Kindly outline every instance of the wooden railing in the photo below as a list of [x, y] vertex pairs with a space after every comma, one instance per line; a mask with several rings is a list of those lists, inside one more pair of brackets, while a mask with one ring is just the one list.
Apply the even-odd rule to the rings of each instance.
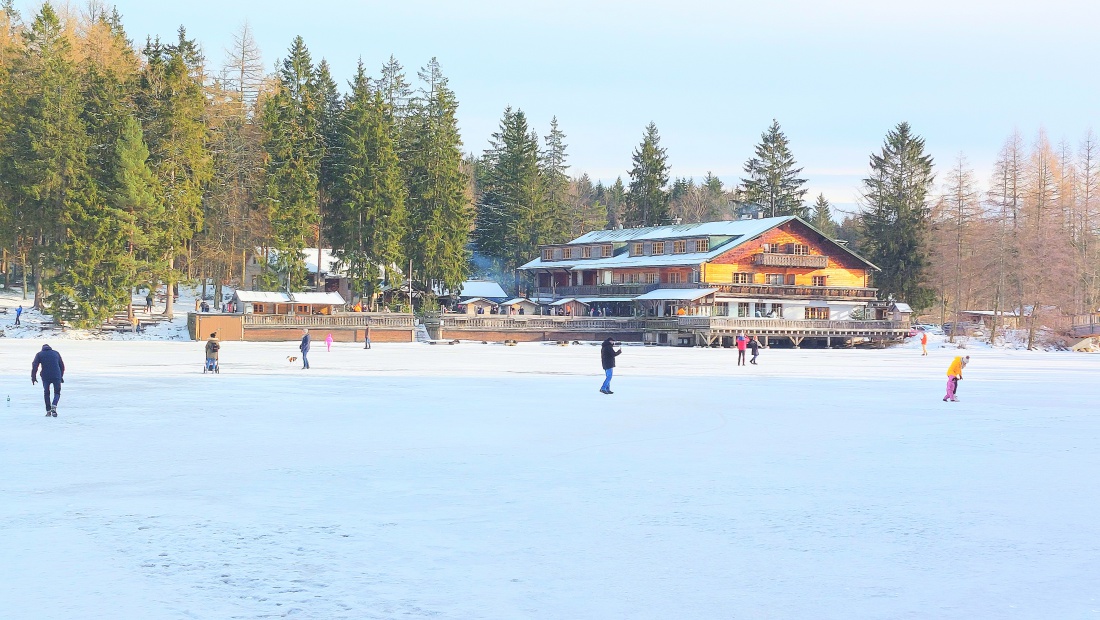
[[749, 333], [816, 333], [850, 333], [859, 332], [892, 333], [908, 332], [909, 326], [908, 321], [868, 321], [846, 320], [803, 320], [742, 318], [728, 317], [677, 317], [678, 326], [683, 329], [705, 330], [742, 331]]
[[753, 264], [760, 266], [789, 267], [812, 268], [818, 269], [827, 267], [827, 257], [822, 255], [805, 255], [765, 252], [755, 254], [753, 258]]
[[[533, 316], [529, 317], [509, 316], [476, 316], [446, 315], [439, 318], [439, 325], [445, 330], [507, 330], [530, 331], [638, 331], [645, 328], [647, 322], [642, 319], [615, 317], [600, 318], [590, 317], [547, 317]], [[435, 321], [430, 319], [425, 322], [430, 325]]]
[[876, 298], [877, 289], [856, 287], [810, 286], [755, 284], [736, 284], [704, 282], [698, 283], [623, 284], [613, 285], [556, 287], [556, 288], [541, 287], [537, 289], [539, 295], [555, 295], [559, 297], [585, 297], [589, 296], [634, 297], [658, 289], [684, 289], [717, 288], [722, 293], [760, 298], [802, 298], [868, 301]]
[[412, 329], [415, 324], [415, 319], [412, 314], [362, 313], [343, 313], [332, 315], [286, 315], [244, 314], [244, 327], [371, 327]]
[[1090, 336], [1100, 335], [1100, 316], [1093, 314], [1088, 315], [1078, 315], [1073, 317], [1070, 331], [1073, 336], [1082, 338]]

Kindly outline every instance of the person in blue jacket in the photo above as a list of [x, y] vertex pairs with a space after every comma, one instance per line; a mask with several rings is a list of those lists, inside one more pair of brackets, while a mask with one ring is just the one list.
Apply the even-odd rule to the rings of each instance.
[[[46, 416], [57, 417], [57, 407], [60, 397], [61, 385], [64, 381], [65, 366], [60, 354], [52, 349], [49, 344], [44, 344], [33, 360], [31, 373], [32, 385], [37, 383], [40, 368], [43, 385]], [[53, 395], [51, 400], [50, 389], [53, 385]]]
[[309, 365], [307, 355], [310, 349], [310, 343], [311, 341], [308, 329], [303, 329], [303, 336], [300, 345], [300, 350], [302, 354], [303, 369], [309, 369]]
[[20, 318], [24, 308], [20, 305], [16, 309], [14, 326], [20, 326]]

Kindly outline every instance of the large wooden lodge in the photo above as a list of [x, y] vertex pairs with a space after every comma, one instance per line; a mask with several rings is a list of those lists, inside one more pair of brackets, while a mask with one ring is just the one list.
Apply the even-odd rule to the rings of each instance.
[[590, 317], [628, 317], [644, 320], [643, 340], [658, 344], [714, 344], [727, 341], [740, 332], [762, 336], [761, 340], [777, 337], [789, 338], [797, 347], [805, 338], [821, 339], [827, 344], [855, 339], [885, 340], [899, 338], [908, 332], [908, 317], [876, 303], [876, 289], [871, 287], [872, 273], [879, 268], [795, 216], [625, 229], [592, 231], [569, 242], [540, 247], [540, 256], [520, 267], [536, 277], [538, 302], [558, 303], [569, 298], [585, 306]]

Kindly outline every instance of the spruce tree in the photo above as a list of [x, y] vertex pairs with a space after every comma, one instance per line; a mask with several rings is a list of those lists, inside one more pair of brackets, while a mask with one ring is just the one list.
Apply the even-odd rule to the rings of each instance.
[[812, 225], [831, 239], [836, 238], [837, 230], [837, 226], [832, 217], [830, 204], [822, 192], [817, 198], [813, 206], [813, 212], [811, 222]]
[[631, 181], [625, 197], [624, 222], [627, 226], [656, 226], [670, 223], [669, 194], [666, 188], [669, 180], [669, 173], [666, 150], [660, 146], [660, 138], [655, 124], [651, 122], [647, 125], [643, 141], [632, 155], [633, 165], [630, 173]]
[[[276, 266], [279, 287], [295, 292], [304, 288], [306, 277], [303, 252], [315, 240], [314, 232], [319, 224], [318, 208], [322, 157], [324, 153], [321, 120], [323, 104], [318, 95], [316, 71], [302, 37], [296, 37], [278, 72], [276, 91], [264, 104], [262, 114], [266, 158], [264, 198], [271, 224], [273, 238], [270, 245], [277, 251]], [[268, 286], [276, 283], [268, 279]]]
[[565, 133], [560, 129], [556, 115], [551, 120], [550, 132], [544, 137], [545, 147], [539, 154], [539, 173], [541, 181], [542, 204], [545, 215], [542, 219], [547, 224], [537, 227], [537, 244], [561, 242], [567, 239], [570, 226], [570, 180], [567, 173], [568, 168], [565, 138]]
[[802, 187], [807, 181], [797, 176], [803, 169], [795, 167], [795, 160], [790, 151], [787, 137], [783, 134], [777, 121], [773, 120], [772, 124], [761, 136], [761, 142], [755, 147], [755, 157], [749, 159], [743, 167], [747, 177], [742, 180], [743, 196], [744, 202], [755, 205], [761, 209], [766, 217], [793, 215], [809, 219], [808, 209], [803, 201], [807, 190]]
[[355, 291], [361, 298], [366, 295], [373, 299], [381, 266], [387, 275], [403, 263], [402, 242], [408, 233], [405, 203], [405, 188], [394, 144], [393, 116], [389, 112], [381, 91], [373, 90], [361, 62], [341, 116], [338, 133], [333, 209], [331, 216], [331, 234], [336, 255], [345, 266]]
[[863, 196], [864, 210], [860, 215], [861, 247], [864, 256], [882, 270], [873, 277], [881, 298], [907, 302], [918, 312], [930, 306], [934, 300], [934, 292], [926, 285], [927, 247], [930, 218], [928, 195], [934, 181], [933, 160], [925, 151], [925, 140], [912, 132], [911, 127], [903, 122], [890, 131], [880, 152], [870, 156], [870, 176], [863, 180], [864, 192]]
[[137, 98], [146, 140], [150, 153], [149, 163], [162, 193], [161, 200], [165, 214], [157, 227], [157, 243], [162, 254], [162, 269], [159, 277], [167, 286], [165, 315], [173, 315], [173, 295], [175, 284], [182, 276], [176, 265], [176, 258], [183, 254], [193, 236], [201, 229], [203, 221], [202, 202], [204, 187], [212, 175], [211, 157], [206, 144], [207, 133], [205, 114], [206, 99], [203, 88], [204, 70], [203, 59], [194, 41], [187, 38], [185, 30], [180, 28], [176, 44], [166, 45], [157, 40], [148, 43], [144, 51], [146, 64], [142, 73]]
[[[520, 264], [528, 260], [546, 234], [552, 222], [547, 209], [544, 180], [541, 176], [538, 139], [530, 130], [524, 112], [508, 108], [504, 111], [499, 130], [492, 135], [490, 147], [484, 154], [481, 164], [484, 168], [484, 179], [477, 212], [476, 244], [480, 252], [495, 259], [504, 273], [511, 273]], [[556, 161], [543, 159], [543, 165], [563, 166], [564, 145], [559, 145], [557, 154], [549, 157], [561, 157]]]
[[409, 190], [409, 236], [406, 241], [406, 256], [411, 257], [415, 275], [428, 286], [437, 285], [452, 291], [458, 290], [469, 272], [469, 250], [467, 246], [474, 221], [470, 181], [464, 166], [456, 115], [458, 103], [434, 58], [418, 74], [422, 84], [410, 107], [408, 152], [405, 166], [407, 186]]

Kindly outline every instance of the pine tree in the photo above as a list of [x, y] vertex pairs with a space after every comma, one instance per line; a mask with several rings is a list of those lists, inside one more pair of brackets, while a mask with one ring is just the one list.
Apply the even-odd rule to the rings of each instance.
[[381, 91], [372, 89], [361, 62], [341, 116], [337, 145], [336, 176], [331, 226], [333, 246], [340, 261], [345, 265], [354, 289], [362, 299], [364, 293], [372, 299], [382, 266], [387, 274], [396, 266], [403, 264], [402, 241], [408, 235], [404, 183], [394, 146], [393, 118]]
[[836, 238], [837, 232], [837, 225], [832, 216], [830, 204], [822, 192], [817, 198], [813, 206], [813, 211], [812, 218], [810, 222], [812, 225], [831, 239]]
[[545, 214], [543, 221], [550, 224], [539, 227], [536, 244], [554, 243], [566, 240], [570, 219], [570, 180], [567, 172], [568, 168], [565, 138], [565, 133], [560, 129], [556, 115], [551, 120], [550, 132], [544, 138], [544, 147], [539, 154], [539, 172], [541, 183], [542, 203]]
[[410, 106], [409, 141], [405, 167], [409, 199], [410, 234], [406, 242], [406, 256], [412, 259], [413, 269], [419, 279], [427, 285], [439, 285], [449, 290], [458, 290], [469, 271], [469, 251], [467, 246], [474, 219], [471, 182], [463, 163], [462, 144], [457, 125], [457, 100], [450, 89], [437, 61], [433, 58], [418, 74], [422, 85]]
[[624, 225], [624, 212], [626, 201], [626, 189], [621, 177], [617, 177], [616, 181], [606, 191], [606, 197], [600, 198], [606, 206], [608, 216], [607, 229], [617, 229]]
[[793, 215], [806, 219], [810, 217], [806, 206], [803, 201], [807, 190], [802, 187], [807, 181], [798, 177], [803, 168], [795, 168], [795, 160], [790, 151], [788, 138], [783, 134], [777, 121], [773, 120], [772, 124], [761, 136], [761, 142], [755, 147], [755, 156], [745, 163], [744, 168], [747, 177], [742, 180], [743, 200], [760, 208], [766, 217]]
[[[312, 244], [319, 221], [318, 211], [322, 157], [324, 153], [321, 120], [323, 102], [319, 99], [316, 71], [302, 37], [296, 37], [278, 72], [277, 90], [264, 104], [261, 119], [264, 135], [266, 181], [264, 195], [273, 235], [271, 246], [277, 251], [275, 264], [280, 286], [292, 291], [304, 289], [306, 278], [303, 250]], [[268, 280], [267, 287], [276, 283]]]
[[669, 196], [666, 188], [669, 178], [666, 150], [660, 146], [660, 138], [655, 124], [651, 122], [647, 127], [643, 140], [632, 156], [633, 166], [630, 172], [631, 182], [625, 197], [624, 223], [628, 226], [656, 226], [670, 223]]
[[[534, 252], [552, 224], [561, 224], [551, 218], [561, 216], [561, 212], [549, 213], [545, 190], [549, 185], [559, 183], [560, 179], [551, 182], [543, 178], [540, 168], [538, 137], [531, 132], [524, 113], [509, 107], [504, 111], [499, 130], [492, 135], [490, 147], [483, 156], [484, 177], [478, 210], [475, 240], [480, 252], [498, 261], [502, 272], [511, 273]], [[544, 158], [542, 164], [552, 174], [558, 174], [563, 163], [564, 145], [559, 143], [559, 153]], [[547, 160], [554, 157], [560, 158], [555, 162]]]
[[150, 283], [159, 271], [160, 257], [157, 252], [157, 228], [164, 219], [162, 199], [163, 193], [155, 176], [149, 166], [149, 150], [145, 144], [140, 124], [134, 116], [127, 116], [121, 123], [120, 135], [114, 146], [114, 169], [115, 177], [110, 185], [111, 191], [108, 202], [113, 208], [114, 217], [125, 224], [122, 230], [125, 240], [124, 254], [129, 257], [130, 285]]
[[907, 302], [918, 312], [930, 306], [934, 298], [934, 292], [926, 286], [926, 271], [928, 264], [927, 249], [930, 215], [928, 195], [934, 181], [933, 160], [925, 152], [923, 139], [912, 133], [910, 126], [903, 121], [888, 133], [882, 150], [870, 158], [871, 175], [863, 180], [864, 190], [863, 200], [865, 209], [860, 216], [861, 252], [882, 270], [874, 276], [881, 299], [893, 299]]

